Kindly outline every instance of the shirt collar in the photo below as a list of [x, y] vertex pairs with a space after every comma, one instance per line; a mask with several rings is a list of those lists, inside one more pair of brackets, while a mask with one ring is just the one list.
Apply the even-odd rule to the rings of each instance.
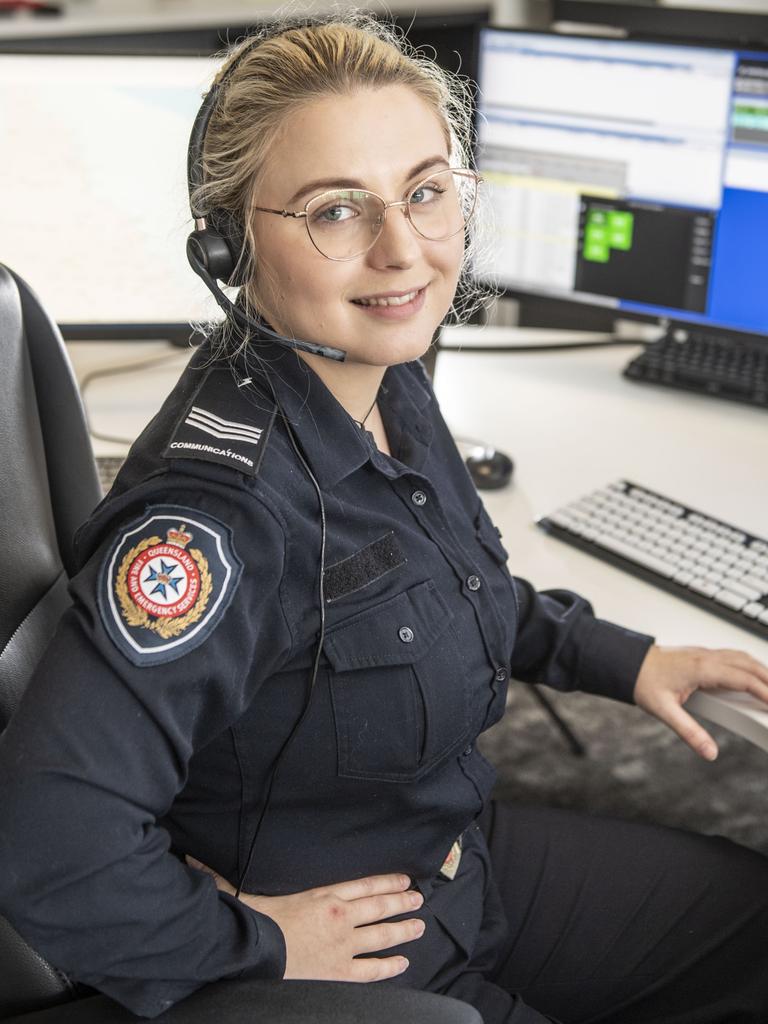
[[[294, 351], [273, 343], [258, 342], [258, 347], [245, 350], [238, 358], [238, 373], [252, 380], [254, 386], [268, 394], [271, 390], [263, 378], [268, 375], [278, 401], [319, 483], [326, 489], [331, 488], [373, 458], [378, 464], [377, 451], [371, 437], [357, 425], [311, 367]], [[431, 438], [431, 425], [426, 412], [432, 397], [423, 368], [417, 362], [387, 368], [383, 379], [379, 403], [394, 455], [406, 458], [411, 468], [419, 470], [426, 456]]]

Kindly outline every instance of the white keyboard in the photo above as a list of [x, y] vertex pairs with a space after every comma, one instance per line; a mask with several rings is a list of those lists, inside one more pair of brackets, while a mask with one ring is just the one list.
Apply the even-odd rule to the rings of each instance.
[[623, 479], [563, 507], [538, 521], [538, 525], [552, 535], [661, 587], [768, 640], [768, 541]]

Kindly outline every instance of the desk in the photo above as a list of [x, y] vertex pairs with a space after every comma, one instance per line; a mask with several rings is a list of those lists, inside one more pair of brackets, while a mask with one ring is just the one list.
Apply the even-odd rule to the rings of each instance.
[[[627, 478], [763, 537], [768, 536], [768, 469], [766, 465], [768, 413], [759, 409], [679, 391], [631, 383], [621, 376], [621, 368], [639, 351], [628, 347], [539, 353], [441, 351], [436, 363], [435, 387], [445, 417], [455, 435], [478, 438], [505, 451], [516, 461], [512, 486], [500, 492], [484, 492], [485, 505], [504, 536], [512, 572], [531, 580], [537, 588], [566, 587], [587, 595], [600, 616], [656, 636], [662, 644], [741, 648], [768, 664], [768, 642], [545, 534], [533, 524], [537, 518], [616, 479]], [[768, 710], [750, 697], [695, 694], [687, 707], [768, 750]], [[451, 345], [462, 340], [458, 332], [448, 339]]]
[[97, 433], [122, 439], [111, 441], [98, 437], [92, 438], [94, 453], [98, 456], [124, 456], [132, 442], [159, 408], [175, 384], [194, 349], [175, 348], [165, 341], [131, 341], [127, 342], [68, 342], [66, 347], [78, 381], [81, 387], [92, 374], [109, 373], [102, 377], [96, 377], [87, 384], [85, 403], [91, 429]]
[[[768, 664], [768, 643], [692, 605], [544, 534], [532, 524], [538, 517], [616, 478], [628, 478], [762, 536], [768, 536], [768, 471], [765, 466], [768, 414], [761, 410], [678, 391], [633, 384], [621, 377], [621, 369], [635, 352], [630, 347], [536, 353], [440, 351], [434, 382], [444, 415], [455, 435], [482, 439], [513, 456], [516, 466], [512, 485], [502, 491], [483, 494], [488, 510], [504, 535], [513, 573], [530, 579], [538, 588], [569, 587], [588, 596], [600, 616], [657, 636], [660, 643], [742, 648]], [[135, 437], [169, 391], [190, 353], [180, 350], [169, 362], [135, 376], [115, 376], [92, 382], [87, 404], [97, 431]], [[768, 750], [768, 713], [752, 698], [696, 694], [688, 707]], [[154, 358], [170, 352], [164, 343], [122, 344], [73, 343], [68, 346], [79, 378], [96, 368]], [[96, 441], [97, 454], [124, 453], [125, 446]], [[451, 344], [462, 339], [454, 333]]]

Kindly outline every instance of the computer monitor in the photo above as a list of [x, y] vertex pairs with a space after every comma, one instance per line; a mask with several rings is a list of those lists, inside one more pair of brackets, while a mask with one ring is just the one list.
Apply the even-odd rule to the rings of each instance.
[[218, 319], [217, 307], [186, 261], [185, 244], [191, 225], [187, 191], [186, 157], [189, 132], [203, 94], [213, 78], [216, 62], [206, 57], [0, 54], [0, 122], [3, 138], [0, 166], [0, 260], [22, 275], [41, 296], [68, 336], [169, 337], [175, 330], [188, 337], [190, 320]]
[[[162, 31], [40, 36], [0, 40], [0, 124], [4, 149], [0, 167], [0, 259], [22, 275], [39, 292], [68, 338], [129, 339], [160, 337], [187, 343], [190, 321], [219, 320], [220, 310], [186, 262], [185, 245], [191, 226], [186, 183], [186, 148], [195, 113], [220, 61], [212, 56], [254, 30], [254, 23], [216, 24]], [[467, 12], [408, 14], [395, 19], [411, 41], [450, 69], [475, 78], [476, 31], [489, 20], [487, 9]]]
[[511, 294], [601, 306], [621, 317], [657, 320], [768, 339], [768, 52], [666, 42], [651, 42], [482, 28], [479, 46], [478, 164], [489, 189], [494, 224], [493, 271], [499, 284]]

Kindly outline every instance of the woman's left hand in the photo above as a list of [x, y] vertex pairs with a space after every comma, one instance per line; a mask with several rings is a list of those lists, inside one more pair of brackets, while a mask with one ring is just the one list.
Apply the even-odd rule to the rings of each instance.
[[643, 662], [635, 685], [634, 698], [636, 704], [665, 723], [685, 741], [694, 751], [707, 760], [715, 760], [718, 752], [717, 744], [711, 736], [682, 706], [697, 689], [710, 690], [721, 689], [748, 693], [765, 703], [768, 712], [768, 668], [745, 652], [726, 649], [710, 649], [698, 647], [662, 647], [655, 645], [649, 649]]

